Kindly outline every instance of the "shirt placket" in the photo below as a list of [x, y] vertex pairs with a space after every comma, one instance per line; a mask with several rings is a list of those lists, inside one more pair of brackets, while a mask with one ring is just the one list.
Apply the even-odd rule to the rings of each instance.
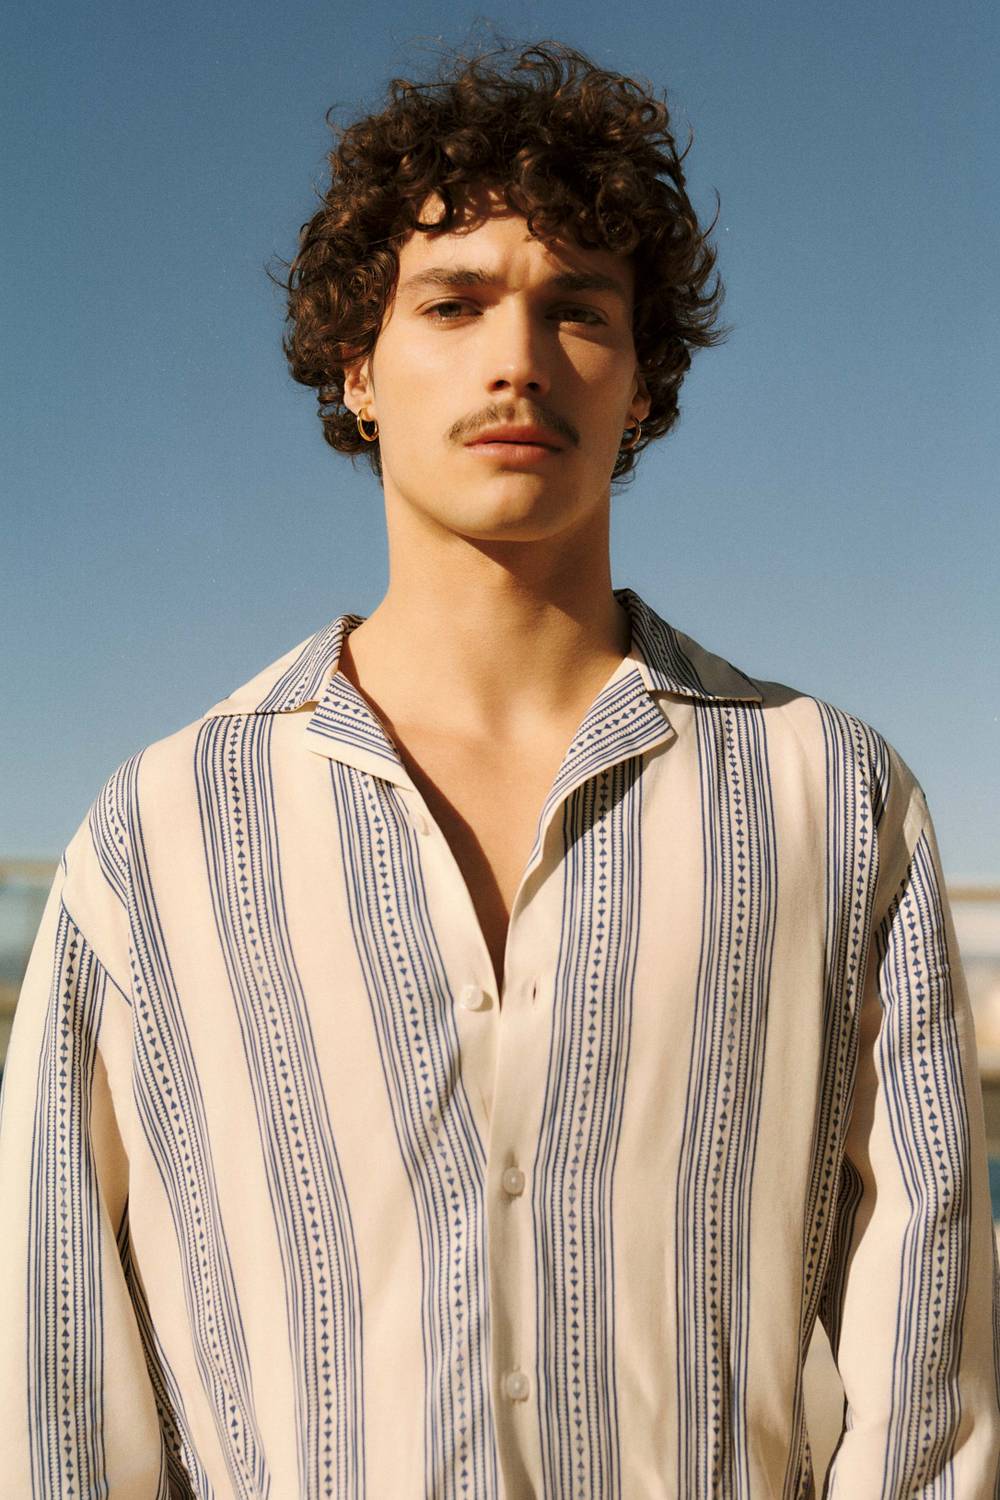
[[537, 1235], [544, 1211], [533, 1199], [532, 1162], [542, 1128], [570, 1128], [570, 1123], [543, 1120], [553, 1015], [553, 986], [558, 955], [561, 808], [579, 787], [621, 761], [673, 740], [674, 730], [633, 662], [625, 660], [594, 702], [569, 748], [539, 816], [536, 838], [511, 907], [505, 951], [502, 995], [498, 994], [492, 963], [467, 887], [442, 833], [415, 787], [405, 798], [414, 828], [437, 847], [432, 865], [448, 870], [440, 888], [440, 901], [463, 931], [457, 933], [469, 966], [452, 974], [463, 1084], [481, 1111], [486, 1152], [485, 1189], [490, 1308], [490, 1375], [500, 1468], [507, 1500], [543, 1493], [540, 1415], [547, 1394], [538, 1385], [536, 1285]]
[[560, 878], [564, 856], [561, 808], [578, 787], [624, 760], [673, 740], [674, 730], [634, 658], [625, 658], [591, 705], [571, 743], [539, 815], [536, 836], [511, 907], [500, 994], [492, 961], [466, 882], [449, 844], [381, 722], [347, 678], [332, 678], [306, 733], [314, 749], [393, 783], [395, 798], [413, 832], [433, 925], [447, 951], [447, 970], [461, 1086], [470, 1105], [483, 1146], [490, 1389], [503, 1494], [509, 1500], [543, 1492], [540, 1420], [547, 1394], [538, 1382], [536, 1250], [545, 1207], [534, 1202], [532, 1164], [541, 1130], [569, 1128], [571, 1122], [544, 1121], [559, 937]]

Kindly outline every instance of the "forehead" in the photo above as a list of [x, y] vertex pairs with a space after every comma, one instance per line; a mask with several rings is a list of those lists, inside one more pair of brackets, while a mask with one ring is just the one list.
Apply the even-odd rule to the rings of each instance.
[[[458, 205], [452, 229], [438, 232], [411, 231], [398, 249], [399, 271], [398, 292], [407, 293], [408, 285], [432, 269], [438, 272], [457, 270], [469, 285], [476, 279], [471, 273], [479, 271], [493, 279], [526, 274], [540, 281], [556, 280], [564, 289], [611, 291], [630, 303], [634, 282], [632, 258], [606, 250], [583, 247], [566, 236], [544, 241], [529, 232], [525, 216], [509, 208], [497, 192], [485, 189]], [[431, 195], [421, 207], [419, 218], [422, 223], [434, 223], [442, 217], [443, 205], [437, 195]], [[426, 289], [426, 280], [412, 289]]]

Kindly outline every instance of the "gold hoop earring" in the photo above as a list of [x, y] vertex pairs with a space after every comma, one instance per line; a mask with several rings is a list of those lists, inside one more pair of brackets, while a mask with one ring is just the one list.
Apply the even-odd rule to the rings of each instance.
[[[379, 430], [377, 421], [373, 419], [367, 419], [360, 412], [357, 417], [357, 428], [362, 438], [367, 442], [373, 442], [377, 439]], [[374, 432], [370, 433], [365, 431], [365, 423], [370, 421], [374, 428]]]
[[637, 422], [634, 429], [625, 429], [625, 435], [632, 433], [631, 440], [627, 442], [623, 440], [620, 446], [623, 451], [630, 451], [635, 448], [641, 434], [641, 430], [642, 426], [641, 422]]

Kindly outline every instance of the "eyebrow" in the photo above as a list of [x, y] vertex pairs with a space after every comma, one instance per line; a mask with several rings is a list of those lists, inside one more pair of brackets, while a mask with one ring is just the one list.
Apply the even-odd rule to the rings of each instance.
[[[499, 285], [500, 278], [479, 268], [459, 266], [429, 268], [406, 279], [399, 288], [400, 293], [411, 293], [433, 287], [446, 288]], [[628, 298], [625, 288], [617, 279], [595, 271], [577, 271], [567, 270], [554, 275], [546, 284], [554, 290], [569, 292], [602, 291], [614, 293], [627, 305]]]

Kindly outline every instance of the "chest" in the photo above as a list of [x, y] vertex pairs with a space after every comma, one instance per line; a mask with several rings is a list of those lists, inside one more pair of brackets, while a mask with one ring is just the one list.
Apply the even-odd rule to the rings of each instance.
[[465, 882], [493, 963], [499, 993], [502, 986], [503, 958], [511, 909], [536, 835], [540, 812], [561, 764], [566, 747], [561, 738], [529, 751], [516, 747], [461, 747], [429, 734], [407, 734], [404, 744], [397, 732], [395, 739], [405, 764], [449, 846]]

